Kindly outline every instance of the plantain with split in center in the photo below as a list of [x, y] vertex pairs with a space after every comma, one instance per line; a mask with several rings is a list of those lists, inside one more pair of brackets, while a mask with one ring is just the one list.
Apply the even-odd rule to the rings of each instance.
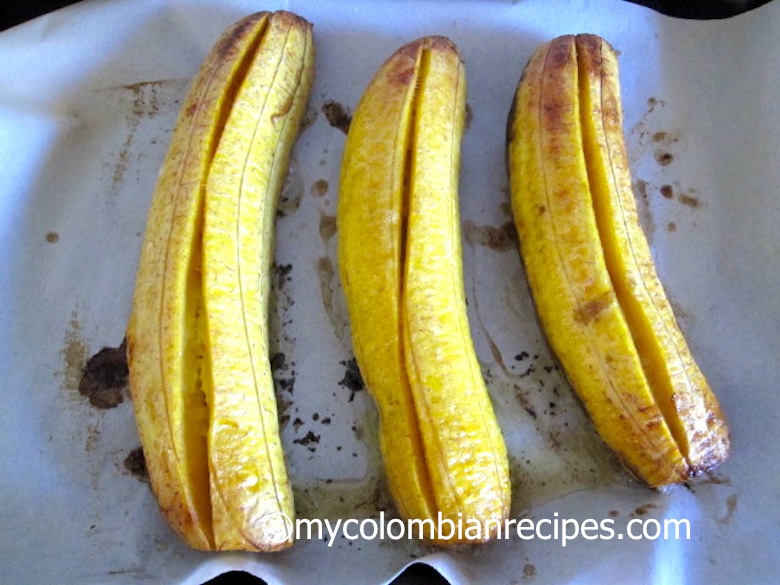
[[547, 338], [601, 437], [637, 477], [652, 487], [681, 482], [726, 460], [730, 450], [729, 432], [720, 406], [684, 339], [657, 273], [647, 240], [639, 223], [624, 138], [617, 57], [610, 44], [596, 35], [561, 36], [540, 46], [529, 61], [519, 83], [508, 122], [507, 163], [513, 212], [528, 282]]
[[293, 544], [286, 518], [294, 518], [293, 500], [279, 434], [276, 403], [268, 353], [268, 302], [275, 208], [287, 172], [290, 154], [310, 94], [314, 65], [312, 27], [307, 21], [287, 11], [249, 15], [227, 29], [204, 61], [183, 104], [157, 184], [148, 217], [128, 329], [128, 357], [131, 389], [136, 420], [153, 490], [168, 524], [192, 547], [205, 550], [233, 549], [271, 551]]
[[[467, 316], [463, 282], [458, 197], [461, 140], [464, 129], [466, 85], [464, 66], [453, 43], [444, 37], [424, 37], [399, 48], [380, 68], [360, 99], [350, 126], [342, 164], [338, 212], [339, 268], [349, 313], [354, 350], [362, 376], [377, 405], [380, 417], [380, 442], [390, 490], [402, 517], [435, 523], [439, 517], [474, 528], [470, 535], [460, 534], [460, 540], [489, 540], [508, 514], [510, 494], [506, 448], [473, 347]], [[429, 530], [421, 530], [423, 539], [439, 544], [457, 543], [458, 537]]]

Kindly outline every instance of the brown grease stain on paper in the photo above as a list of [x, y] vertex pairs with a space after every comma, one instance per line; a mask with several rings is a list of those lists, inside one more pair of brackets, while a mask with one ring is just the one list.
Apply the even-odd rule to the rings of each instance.
[[117, 348], [105, 347], [90, 358], [83, 370], [78, 387], [79, 393], [88, 398], [91, 405], [97, 408], [104, 409], [114, 408], [124, 401], [124, 395], [128, 389], [128, 377], [129, 373], [126, 352], [126, 338]]
[[88, 358], [88, 348], [82, 336], [82, 328], [77, 313], [73, 311], [65, 333], [64, 345], [60, 353], [63, 359], [64, 365], [62, 384], [62, 388], [66, 390], [78, 390], [82, 375], [83, 370]]
[[319, 229], [319, 233], [325, 245], [333, 238], [337, 230], [337, 221], [335, 216], [326, 214], [321, 212], [320, 214]]
[[633, 188], [637, 202], [637, 209], [640, 225], [644, 233], [649, 244], [652, 244], [655, 227], [649, 200], [649, 191], [650, 185], [647, 181], [640, 179], [636, 179], [633, 183]]
[[326, 195], [328, 191], [329, 187], [328, 181], [324, 179], [319, 179], [313, 183], [310, 189], [311, 194], [315, 197], [322, 197]]
[[518, 238], [513, 221], [508, 221], [498, 227], [487, 225], [478, 225], [474, 222], [470, 220], [466, 220], [463, 225], [463, 228], [466, 241], [470, 246], [478, 245], [483, 246], [495, 251], [502, 252], [516, 249], [518, 244]]
[[349, 108], [334, 100], [326, 100], [323, 105], [322, 108], [328, 122], [331, 126], [340, 130], [347, 135], [352, 118]]
[[181, 80], [169, 80], [171, 79], [142, 82], [110, 88], [111, 89], [130, 93], [131, 105], [130, 111], [126, 116], [126, 122], [128, 130], [126, 138], [118, 155], [111, 178], [111, 191], [114, 195], [118, 194], [130, 161], [131, 148], [142, 119], [145, 117], [152, 118], [159, 112], [160, 104], [158, 97], [158, 87], [174, 82], [179, 84]]
[[724, 524], [728, 524], [732, 519], [736, 510], [737, 506], [738, 498], [737, 494], [730, 494], [726, 499], [726, 506], [727, 508], [726, 513], [723, 517], [715, 518], [718, 523]]
[[144, 454], [142, 448], [139, 446], [131, 451], [123, 461], [123, 465], [126, 471], [130, 473], [135, 478], [144, 483], [149, 483], [149, 477]]

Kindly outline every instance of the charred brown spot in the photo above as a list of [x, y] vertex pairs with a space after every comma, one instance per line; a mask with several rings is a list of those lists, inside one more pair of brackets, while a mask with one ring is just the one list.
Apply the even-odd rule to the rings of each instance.
[[219, 40], [213, 51], [218, 55], [218, 62], [229, 58], [239, 45], [240, 39], [246, 35], [249, 29], [255, 26], [257, 22], [268, 17], [269, 12], [260, 12], [246, 17], [237, 23], [227, 31]]
[[545, 69], [561, 69], [573, 63], [575, 37], [572, 35], [563, 35], [553, 40], [549, 47], [545, 64]]
[[59, 234], [56, 232], [51, 231], [47, 233], [45, 238], [48, 243], [56, 243], [59, 239]]
[[429, 38], [429, 46], [433, 49], [443, 52], [449, 52], [453, 53], [457, 55], [458, 51], [457, 47], [453, 41], [447, 37], [443, 36], [433, 36]]
[[108, 409], [116, 407], [124, 401], [123, 392], [127, 386], [129, 373], [126, 348], [126, 339], [118, 348], [107, 347], [102, 349], [89, 360], [83, 371], [82, 377], [78, 388], [80, 393], [88, 398], [91, 405], [97, 408]]
[[417, 69], [416, 65], [407, 61], [402, 61], [394, 64], [393, 68], [388, 71], [388, 79], [391, 84], [401, 87], [407, 87], [414, 82]]
[[667, 184], [660, 187], [660, 192], [663, 197], [667, 199], [672, 199], [674, 196], [673, 188], [672, 186]]
[[141, 447], [137, 447], [131, 451], [125, 459], [123, 463], [126, 470], [137, 479], [142, 482], [149, 483], [149, 476], [145, 458], [143, 451]]
[[355, 358], [348, 360], [340, 363], [346, 368], [343, 379], [338, 384], [346, 388], [350, 391], [349, 402], [354, 402], [355, 394], [365, 389], [364, 382]]
[[389, 61], [401, 58], [407, 58], [414, 62], [418, 60], [419, 53], [429, 45], [430, 39], [429, 37], [423, 37], [402, 46], [390, 57]]
[[581, 72], [592, 78], [601, 78], [603, 71], [602, 65], [603, 59], [601, 45], [602, 40], [598, 36], [590, 34], [581, 34], [576, 36], [576, 49], [578, 54], [582, 53], [585, 59], [579, 59], [580, 65], [584, 65], [587, 69]]
[[591, 322], [597, 318], [601, 313], [609, 307], [612, 301], [611, 295], [605, 294], [590, 300], [589, 300], [578, 308], [575, 313], [575, 318], [578, 322], [586, 324]]
[[[565, 79], [567, 75], [572, 75], [571, 70], [576, 73], [577, 64], [574, 49], [574, 36], [567, 35], [556, 39], [550, 45], [544, 64], [543, 76], [545, 80], [541, 83], [551, 83], [553, 87], [558, 87], [561, 81]], [[566, 118], [572, 107], [569, 98], [561, 91], [543, 91], [540, 115], [542, 124], [550, 133], [557, 133], [566, 131]]]
[[273, 13], [271, 17], [274, 21], [278, 21], [291, 28], [296, 27], [307, 28], [311, 26], [309, 22], [297, 14], [288, 11], [280, 10]]
[[657, 150], [654, 152], [654, 156], [657, 163], [662, 166], [667, 166], [673, 162], [673, 155], [667, 151], [661, 150]]
[[333, 100], [326, 100], [322, 106], [322, 110], [325, 115], [328, 122], [331, 126], [338, 129], [347, 134], [351, 123], [351, 116], [349, 109], [340, 103]]

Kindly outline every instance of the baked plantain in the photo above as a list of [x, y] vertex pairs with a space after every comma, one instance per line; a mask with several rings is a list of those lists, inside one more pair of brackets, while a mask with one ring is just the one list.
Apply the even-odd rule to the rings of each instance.
[[313, 45], [311, 25], [293, 13], [257, 13], [244, 18], [225, 31], [203, 63], [182, 106], [150, 208], [128, 329], [128, 356], [131, 388], [137, 424], [153, 490], [169, 524], [192, 547], [205, 550], [218, 549], [274, 550], [292, 544], [291, 537], [280, 539], [288, 527], [276, 525], [293, 516], [292, 496], [279, 437], [276, 405], [268, 354], [267, 308], [275, 206], [287, 172], [289, 157], [309, 95], [313, 77]]
[[690, 352], [655, 269], [650, 249], [638, 220], [624, 138], [617, 57], [611, 46], [597, 35], [562, 36], [542, 45], [532, 56], [520, 80], [508, 122], [507, 161], [513, 212], [528, 280], [541, 322], [552, 348], [603, 439], [642, 481], [653, 487], [680, 482], [727, 459], [730, 448], [728, 429], [717, 400]]
[[[464, 67], [454, 44], [444, 37], [424, 37], [399, 48], [380, 68], [359, 101], [350, 126], [342, 164], [338, 212], [339, 268], [348, 308], [356, 361], [380, 412], [380, 442], [390, 490], [403, 517], [436, 522], [439, 517], [464, 524], [479, 522], [482, 540], [487, 540], [508, 513], [510, 493], [506, 450], [473, 347], [469, 329], [463, 283], [458, 197], [460, 146], [464, 128], [466, 84]], [[459, 539], [430, 531], [424, 538], [438, 544], [452, 544]]]

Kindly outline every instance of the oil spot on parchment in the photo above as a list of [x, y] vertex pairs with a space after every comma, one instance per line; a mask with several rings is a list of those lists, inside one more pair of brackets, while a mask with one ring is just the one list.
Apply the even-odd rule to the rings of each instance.
[[311, 194], [315, 197], [322, 197], [326, 195], [328, 191], [329, 187], [328, 181], [324, 179], [319, 179], [313, 183], [310, 189]]
[[498, 227], [487, 225], [478, 225], [470, 220], [466, 220], [463, 225], [463, 228], [466, 241], [470, 246], [479, 245], [500, 252], [516, 249], [518, 240], [516, 231], [513, 221], [508, 221]]
[[59, 238], [59, 234], [55, 231], [51, 231], [46, 234], [45, 238], [48, 243], [53, 243], [51, 244], [58, 242]]
[[[509, 218], [513, 218], [513, 213], [511, 203], [507, 200], [501, 202], [500, 206], [499, 206], [502, 213]], [[509, 196], [509, 190], [508, 186], [503, 186], [501, 190], [508, 199]]]
[[661, 106], [661, 107], [665, 106], [665, 102], [662, 100], [653, 96], [652, 96], [647, 99], [647, 104], [648, 108], [647, 113], [652, 113], [657, 106]]
[[[120, 99], [129, 99], [130, 107], [126, 116], [127, 134], [116, 160], [111, 178], [111, 192], [117, 196], [131, 160], [131, 151], [135, 137], [143, 118], [151, 118], [157, 115], [160, 109], [160, 100], [158, 96], [158, 92], [161, 86], [173, 83], [180, 84], [182, 80], [173, 80], [167, 79], [135, 83], [111, 88], [108, 89], [121, 92]], [[130, 96], [125, 98], [122, 94]]]
[[364, 383], [355, 358], [354, 357], [348, 360], [340, 362], [345, 368], [345, 372], [342, 380], [338, 382], [339, 385], [349, 390], [350, 392], [348, 403], [354, 401], [356, 393], [364, 390]]
[[726, 499], [726, 513], [724, 516], [715, 518], [716, 521], [722, 524], [727, 524], [731, 521], [733, 517], [737, 507], [737, 503], [738, 499], [737, 494], [730, 494]]
[[643, 516], [649, 514], [651, 509], [656, 509], [657, 505], [653, 503], [646, 503], [635, 508], [633, 514], [637, 516]]
[[145, 483], [149, 483], [149, 477], [144, 454], [142, 449], [140, 446], [130, 451], [130, 452], [122, 463], [127, 472], [138, 480]]
[[634, 194], [638, 204], [637, 209], [640, 224], [649, 243], [652, 244], [655, 228], [649, 198], [649, 191], [650, 185], [647, 181], [640, 179], [636, 179], [633, 183]]
[[89, 352], [88, 347], [83, 338], [82, 326], [75, 310], [71, 315], [65, 334], [63, 347], [60, 352], [64, 363], [64, 369], [62, 372], [62, 388], [65, 390], [78, 390], [82, 375], [83, 369], [87, 362]]
[[337, 101], [331, 100], [326, 100], [323, 105], [322, 108], [328, 122], [331, 126], [340, 130], [347, 135], [352, 117], [348, 108]]
[[326, 313], [329, 315], [333, 312], [334, 304], [334, 296], [333, 283], [335, 276], [335, 270], [331, 259], [326, 256], [318, 258], [317, 265], [317, 273], [320, 285], [321, 296]]
[[[344, 341], [349, 338], [348, 321], [345, 299], [341, 292], [340, 283], [333, 260], [328, 256], [320, 256], [315, 266], [320, 288], [323, 307], [330, 322], [333, 333], [339, 340]], [[335, 218], [321, 214], [320, 233], [324, 246], [328, 247], [328, 242], [335, 234]]]
[[676, 133], [667, 131], [657, 131], [652, 134], [651, 139], [653, 143], [658, 144], [668, 145], [676, 143], [680, 140]]
[[671, 307], [674, 315], [677, 321], [688, 326], [693, 322], [693, 318], [689, 312], [681, 305], [676, 301], [670, 298], [669, 301]]
[[635, 163], [642, 158], [648, 147], [653, 144], [668, 144], [674, 139], [669, 137], [676, 137], [676, 133], [661, 131], [651, 131], [650, 126], [649, 119], [657, 107], [663, 107], [665, 102], [655, 97], [649, 97], [647, 100], [647, 108], [639, 120], [630, 130], [630, 135], [633, 140], [633, 147], [629, 149], [629, 155], [632, 163]]
[[473, 110], [470, 104], [468, 102], [465, 107], [464, 131], [467, 131], [470, 127], [474, 117]]
[[523, 567], [523, 579], [528, 580], [534, 578], [536, 575], [536, 569], [535, 565], [529, 563], [525, 563]]
[[105, 347], [89, 359], [84, 368], [78, 387], [79, 393], [88, 398], [90, 405], [100, 409], [108, 409], [116, 407], [124, 401], [124, 396], [128, 388], [128, 376], [129, 372], [126, 354], [126, 339], [117, 347]]
[[337, 228], [336, 216], [326, 214], [321, 212], [320, 215], [319, 228], [319, 232], [324, 244], [327, 244], [332, 237], [336, 234]]
[[297, 159], [291, 158], [289, 169], [284, 185], [280, 194], [275, 217], [280, 218], [291, 214], [298, 210], [302, 202], [304, 190], [304, 180]]
[[678, 202], [692, 209], [697, 209], [702, 205], [701, 201], [697, 196], [693, 195], [693, 191], [689, 190], [688, 192], [684, 193], [679, 193], [677, 197]]
[[706, 484], [719, 485], [731, 485], [731, 479], [727, 476], [718, 473], [713, 471], [707, 471], [706, 474], [707, 478], [696, 483]]
[[662, 166], [667, 166], [671, 164], [674, 160], [674, 156], [669, 152], [665, 150], [659, 149], [654, 150], [654, 157], [657, 163]]
[[309, 105], [304, 116], [301, 121], [300, 131], [301, 133], [310, 127], [314, 124], [318, 116], [318, 112], [316, 108]]

